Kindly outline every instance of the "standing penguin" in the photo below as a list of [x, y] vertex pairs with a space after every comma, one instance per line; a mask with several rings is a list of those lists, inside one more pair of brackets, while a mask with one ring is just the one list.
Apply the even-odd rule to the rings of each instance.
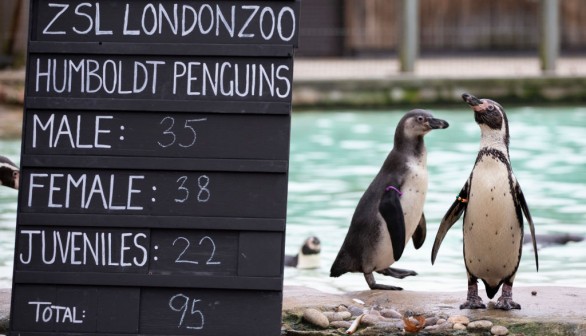
[[463, 236], [464, 244], [464, 259], [468, 277], [468, 288], [467, 301], [461, 305], [459, 309], [473, 309], [486, 308], [478, 294], [477, 282], [479, 278], [484, 282], [487, 295], [491, 300], [503, 284], [502, 294], [494, 308], [506, 310], [522, 308], [512, 298], [512, 285], [520, 262], [523, 242], [523, 212], [528, 220], [533, 242], [537, 270], [538, 260], [533, 222], [521, 188], [512, 171], [509, 153], [509, 131], [508, 122], [504, 109], [497, 103], [488, 99], [480, 99], [468, 94], [463, 94], [462, 98], [474, 111], [475, 119], [481, 130], [480, 149], [473, 169], [466, 183], [442, 220], [432, 250], [432, 265], [435, 261], [438, 250], [447, 232], [464, 212]]
[[416, 249], [422, 246], [426, 236], [426, 224], [423, 209], [427, 188], [426, 148], [423, 137], [433, 129], [443, 129], [449, 126], [446, 121], [434, 118], [428, 111], [416, 109], [409, 112], [398, 122], [394, 137], [394, 146], [380, 170], [361, 198], [355, 210], [348, 232], [341, 248], [331, 268], [330, 277], [337, 277], [347, 272], [363, 272], [370, 289], [402, 290], [399, 287], [377, 284], [372, 272], [398, 278], [417, 274], [413, 271], [391, 268], [390, 265], [399, 260], [406, 245], [412, 237]]
[[19, 169], [11, 160], [6, 157], [0, 155], [0, 184], [11, 188], [18, 189], [19, 185]]

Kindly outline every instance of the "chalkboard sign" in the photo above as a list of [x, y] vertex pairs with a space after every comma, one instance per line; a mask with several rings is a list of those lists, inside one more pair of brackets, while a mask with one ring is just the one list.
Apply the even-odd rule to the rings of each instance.
[[166, 1], [130, 0], [125, 1], [31, 0], [20, 188], [17, 219], [10, 329], [9, 335], [280, 335], [280, 330], [294, 48], [297, 48], [300, 0], [210, 1], [192, 0]]

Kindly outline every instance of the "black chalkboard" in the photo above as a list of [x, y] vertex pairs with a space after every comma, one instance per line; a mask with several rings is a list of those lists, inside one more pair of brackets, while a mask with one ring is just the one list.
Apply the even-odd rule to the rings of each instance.
[[31, 0], [21, 164], [21, 176], [17, 221], [10, 328], [9, 335], [280, 335], [280, 330], [294, 48], [298, 45], [300, 0], [211, 1], [191, 0], [169, 1], [128, 0], [62, 1]]

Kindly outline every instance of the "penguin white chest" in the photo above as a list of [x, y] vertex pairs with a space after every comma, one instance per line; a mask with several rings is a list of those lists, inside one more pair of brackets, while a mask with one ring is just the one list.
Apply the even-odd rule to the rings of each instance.
[[506, 165], [497, 159], [485, 155], [477, 164], [473, 172], [467, 209], [464, 222], [464, 257], [469, 272], [493, 285], [497, 284], [504, 278], [513, 274], [519, 262], [522, 239], [522, 224], [518, 221], [511, 188], [510, 176]]
[[[403, 211], [405, 226], [405, 246], [408, 243], [421, 219], [423, 211], [423, 207], [427, 191], [428, 175], [426, 167], [425, 157], [418, 159], [413, 159], [408, 161], [408, 171], [403, 182], [401, 189], [402, 195], [400, 199], [401, 207]], [[374, 269], [379, 270], [385, 269], [396, 261], [392, 248], [392, 244], [389, 232], [385, 221], [380, 214], [377, 217], [380, 224], [380, 235], [381, 239], [377, 242], [376, 253], [373, 259]]]
[[406, 244], [409, 241], [421, 219], [424, 204], [428, 186], [428, 174], [426, 166], [425, 157], [420, 158], [414, 158], [408, 161], [408, 172], [406, 175], [402, 188], [401, 207], [402, 207], [405, 219], [406, 233]]

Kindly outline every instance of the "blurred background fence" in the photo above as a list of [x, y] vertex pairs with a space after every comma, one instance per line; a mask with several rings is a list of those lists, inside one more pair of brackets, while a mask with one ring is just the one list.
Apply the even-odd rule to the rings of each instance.
[[0, 68], [11, 66], [20, 66], [24, 64], [24, 59], [26, 52], [28, 17], [28, 0], [0, 0]]
[[[293, 102], [296, 106], [335, 105], [351, 106], [451, 102], [461, 90], [481, 91], [496, 98], [516, 103], [543, 102], [586, 103], [586, 0], [315, 0], [301, 0], [299, 47], [296, 54], [294, 78]], [[0, 101], [22, 101], [22, 90], [11, 92], [10, 82], [23, 82], [27, 34], [29, 0], [0, 0], [0, 68], [17, 70], [0, 72]], [[481, 77], [491, 79], [480, 82]]]
[[[403, 23], [402, 10], [404, 3], [418, 2], [417, 40], [419, 56], [466, 55], [483, 53], [514, 54], [538, 54], [542, 30], [540, 10], [545, 0], [385, 0], [302, 0], [299, 57], [313, 58], [334, 57], [395, 57], [399, 52]], [[28, 19], [28, 0], [0, 0], [0, 66], [22, 65], [26, 49], [26, 38]], [[559, 14], [557, 31], [559, 36], [559, 49], [562, 55], [586, 54], [586, 0], [553, 0]]]
[[[540, 16], [541, 0], [419, 0], [419, 31], [420, 51], [423, 56], [431, 55], [478, 52], [502, 52], [506, 53], [531, 52], [537, 53], [540, 40]], [[392, 56], [398, 52], [401, 33], [401, 16], [403, 0], [304, 0], [302, 4], [299, 55], [308, 57], [375, 56]], [[565, 53], [586, 52], [586, 0], [558, 0], [559, 14], [561, 51]]]

